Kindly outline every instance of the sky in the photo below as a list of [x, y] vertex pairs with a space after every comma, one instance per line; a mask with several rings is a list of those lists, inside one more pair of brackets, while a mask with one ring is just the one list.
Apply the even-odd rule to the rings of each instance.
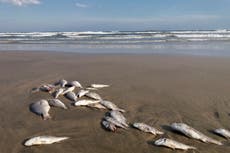
[[147, 30], [195, 30], [218, 29], [230, 29], [230, 0], [0, 0], [0, 32], [20, 32], [43, 31], [124, 31]]

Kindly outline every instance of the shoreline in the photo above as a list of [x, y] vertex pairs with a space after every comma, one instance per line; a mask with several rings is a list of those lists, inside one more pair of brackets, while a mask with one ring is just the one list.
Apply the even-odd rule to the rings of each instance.
[[79, 46], [64, 44], [56, 46], [51, 44], [43, 46], [44, 45], [35, 44], [31, 46], [31, 45], [26, 46], [28, 45], [19, 44], [15, 46], [11, 44], [5, 46], [5, 45], [0, 44], [0, 52], [8, 51], [9, 52], [16, 52], [14, 51], [23, 52], [57, 52], [55, 53], [62, 52], [67, 53], [90, 54], [125, 54], [148, 55], [156, 55], [160, 54], [165, 55], [186, 55], [203, 56], [230, 57], [230, 53], [228, 49], [230, 45], [229, 44], [215, 43], [200, 43], [184, 44], [179, 44], [171, 42], [170, 43], [162, 44], [161, 43], [154, 45], [153, 43], [151, 48], [151, 46], [143, 45], [139, 46], [137, 45], [132, 46], [127, 45], [121, 46], [116, 45], [112, 46], [108, 45], [101, 46], [93, 45], [87, 45]]
[[[127, 131], [120, 129], [115, 133], [108, 132], [101, 128], [100, 122], [106, 111], [102, 110], [89, 109], [84, 107], [78, 108], [71, 106], [69, 101], [61, 97], [61, 99], [71, 109], [63, 110], [56, 108], [51, 108], [50, 113], [53, 119], [44, 121], [39, 117], [29, 111], [29, 104], [43, 98], [51, 98], [49, 94], [41, 92], [34, 94], [29, 93], [31, 89], [43, 83], [52, 83], [63, 78], [69, 80], [77, 80], [85, 86], [94, 83], [99, 83], [110, 84], [111, 87], [98, 91], [102, 97], [113, 102], [128, 112], [124, 114], [130, 123], [137, 122], [144, 122], [166, 133], [165, 136], [190, 145], [196, 146], [200, 152], [205, 153], [216, 152], [220, 153], [229, 152], [228, 142], [223, 138], [213, 134], [209, 131], [218, 128], [223, 128], [230, 129], [229, 103], [230, 97], [229, 93], [230, 85], [230, 62], [229, 57], [216, 57], [177, 55], [161, 55], [103, 54], [85, 54], [60, 52], [7, 52], [0, 52], [0, 69], [1, 73], [0, 80], [0, 111], [0, 132], [2, 139], [0, 146], [2, 153], [25, 152], [32, 152], [37, 153], [48, 152], [52, 153], [56, 152], [71, 153], [82, 152], [86, 153], [129, 152], [137, 153], [142, 152], [161, 152], [168, 153], [175, 152], [167, 148], [156, 147], [150, 143], [158, 138], [131, 128]], [[217, 140], [225, 142], [225, 146], [218, 146], [210, 144], [206, 144], [177, 134], [166, 128], [173, 122], [184, 122], [190, 125], [196, 129]], [[51, 145], [25, 148], [22, 143], [25, 139], [33, 136], [45, 134], [59, 136], [68, 136], [72, 139], [63, 142]]]
[[173, 57], [178, 57], [197, 58], [201, 58], [220, 59], [226, 59], [230, 58], [230, 56], [218, 55], [200, 55], [181, 53], [131, 53], [123, 52], [125, 53], [120, 52], [116, 53], [115, 52], [109, 53], [100, 52], [102, 53], [95, 52], [97, 53], [91, 52], [82, 52], [64, 51], [59, 51], [41, 50], [24, 51], [20, 50], [8, 50], [6, 51], [0, 50], [0, 54], [9, 54], [7, 55], [14, 54], [37, 54], [56, 55], [54, 54], [58, 55], [67, 56], [71, 55], [76, 56], [74, 55], [91, 56], [141, 56], [139, 57], [149, 56], [154, 57], [152, 56]]
[[121, 44], [123, 45], [115, 44], [81, 44], [68, 44], [67, 42], [63, 44], [22, 44], [18, 43], [14, 44], [0, 44], [0, 51], [17, 51], [24, 52], [22, 51], [31, 52], [64, 52], [68, 53], [91, 54], [135, 54], [140, 55], [144, 54], [149, 55], [161, 54], [163, 55], [167, 54], [172, 55], [184, 55], [207, 56], [218, 56], [216, 57], [226, 56], [230, 57], [230, 53], [228, 49], [230, 46], [230, 44], [226, 42], [210, 41], [212, 42], [174, 42], [154, 43], [149, 45], [145, 44]]

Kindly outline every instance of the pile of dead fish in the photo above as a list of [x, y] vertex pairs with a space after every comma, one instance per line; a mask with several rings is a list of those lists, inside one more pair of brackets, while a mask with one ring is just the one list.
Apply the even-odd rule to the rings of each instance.
[[[126, 111], [118, 107], [112, 102], [107, 100], [103, 100], [100, 95], [95, 92], [96, 91], [103, 88], [109, 87], [109, 85], [101, 84], [91, 84], [85, 88], [77, 81], [73, 81], [69, 82], [63, 79], [51, 84], [44, 84], [36, 88], [32, 89], [32, 93], [40, 92], [40, 91], [44, 92], [48, 92], [54, 98], [48, 99], [42, 99], [31, 104], [30, 105], [30, 110], [34, 113], [41, 116], [45, 120], [52, 118], [49, 112], [52, 107], [58, 107], [64, 109], [69, 109], [59, 98], [61, 95], [71, 101], [73, 106], [77, 107], [82, 106], [90, 107], [100, 109], [107, 109], [112, 111], [105, 113], [110, 115], [105, 116], [101, 122], [104, 127], [109, 130], [115, 131], [118, 126], [125, 129], [129, 128], [125, 118], [121, 113]], [[64, 140], [68, 139], [68, 137], [43, 136], [39, 136], [28, 139], [23, 145], [28, 146], [46, 144], [50, 144]], [[74, 91], [77, 90], [77, 92]]]
[[[109, 87], [109, 85], [101, 84], [92, 84], [85, 88], [77, 81], [69, 82], [63, 79], [53, 84], [45, 84], [33, 89], [32, 92], [44, 91], [49, 93], [54, 97], [51, 99], [42, 99], [30, 105], [30, 110], [35, 113], [42, 116], [44, 120], [51, 118], [49, 111], [51, 107], [59, 107], [63, 109], [68, 109], [66, 105], [62, 101], [58, 99], [60, 95], [63, 96], [70, 100], [73, 106], [84, 106], [96, 108], [101, 109], [106, 109], [111, 110], [104, 114], [106, 115], [102, 118], [101, 125], [107, 130], [115, 132], [118, 128], [122, 128], [126, 130], [131, 126], [132, 127], [140, 130], [141, 131], [155, 135], [163, 135], [163, 132], [155, 128], [144, 123], [137, 122], [130, 125], [127, 120], [124, 116], [125, 110], [120, 108], [112, 102], [107, 100], [103, 100], [101, 96], [94, 91], [96, 91], [102, 88]], [[212, 143], [218, 145], [223, 145], [222, 143], [209, 137], [197, 130], [184, 123], [172, 123], [170, 126], [173, 131], [179, 132], [190, 138], [198, 140], [202, 142], [208, 143]], [[68, 139], [69, 137], [42, 136], [41, 136], [36, 136], [38, 137], [33, 137], [25, 141], [24, 145], [27, 146], [46, 144], [50, 144]], [[153, 142], [157, 146], [163, 146], [168, 147], [174, 149], [186, 150], [191, 149], [196, 149], [196, 147], [190, 146], [174, 140], [167, 138], [163, 137]], [[217, 129], [212, 132], [217, 134], [226, 138], [230, 138], [230, 131], [223, 129]], [[78, 89], [77, 94], [73, 91]]]
[[[69, 100], [71, 101], [73, 106], [84, 106], [93, 107], [101, 109], [106, 109], [107, 105], [109, 105], [108, 107], [110, 108], [116, 105], [110, 105], [111, 102], [107, 101], [103, 101], [101, 97], [96, 93], [91, 91], [95, 90], [99, 90], [98, 89], [107, 87], [110, 85], [96, 84], [92, 84], [84, 89], [81, 84], [77, 81], [67, 82], [67, 81], [63, 79], [53, 84], [45, 84], [33, 89], [32, 91], [33, 93], [37, 92], [42, 91], [50, 93], [53, 97], [52, 99], [42, 99], [38, 101], [31, 104], [30, 106], [30, 110], [35, 113], [39, 115], [41, 115], [44, 120], [51, 118], [50, 113], [49, 115], [50, 106], [64, 108], [62, 109], [67, 109], [67, 107], [62, 101], [58, 99], [60, 97], [58, 96], [63, 96]], [[73, 91], [77, 89], [79, 89], [78, 90], [77, 94]], [[86, 98], [81, 98], [84, 97]]]

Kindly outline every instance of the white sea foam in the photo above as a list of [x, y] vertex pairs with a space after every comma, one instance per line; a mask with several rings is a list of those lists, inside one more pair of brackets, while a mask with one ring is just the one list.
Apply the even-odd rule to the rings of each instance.
[[199, 30], [193, 31], [187, 31], [189, 30], [183, 31], [124, 31], [126, 32], [118, 31], [97, 31], [69, 32], [20, 32], [10, 33], [8, 32], [4, 33], [0, 33], [0, 43], [7, 41], [13, 40], [24, 41], [34, 41], [34, 43], [40, 43], [37, 41], [44, 41], [47, 43], [53, 42], [51, 43], [57, 42], [60, 40], [65, 43], [69, 41], [70, 43], [74, 41], [80, 43], [95, 43], [96, 40], [102, 43], [116, 44], [123, 40], [124, 42], [129, 43], [138, 40], [138, 43], [146, 43], [146, 40], [150, 40], [150, 42], [165, 41], [165, 42], [170, 41], [206, 41], [213, 40], [222, 41], [222, 40], [226, 41], [230, 40], [230, 31], [225, 29], [220, 30], [215, 30], [197, 31]]

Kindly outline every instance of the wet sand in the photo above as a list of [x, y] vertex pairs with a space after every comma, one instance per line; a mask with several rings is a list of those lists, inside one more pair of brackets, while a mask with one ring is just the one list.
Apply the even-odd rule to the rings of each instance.
[[[30, 112], [29, 108], [29, 104], [38, 100], [52, 97], [47, 93], [42, 92], [31, 94], [30, 91], [32, 88], [43, 83], [51, 83], [62, 78], [69, 80], [77, 80], [85, 86], [91, 83], [101, 83], [110, 84], [111, 87], [99, 90], [98, 92], [104, 99], [111, 100], [119, 106], [127, 111], [125, 115], [130, 123], [137, 122], [144, 122], [157, 128], [165, 132], [164, 136], [197, 147], [200, 153], [223, 153], [230, 152], [230, 145], [229, 141], [212, 133], [211, 130], [218, 128], [223, 128], [230, 129], [230, 59], [225, 57], [210, 57], [166, 55], [110, 55], [102, 54], [94, 55], [67, 53], [31, 52], [0, 52], [0, 123], [0, 133], [1, 137], [0, 146], [1, 153], [93, 153], [161, 153], [181, 152], [165, 148], [157, 147], [153, 145], [153, 141], [161, 136], [155, 137], [131, 128], [126, 131], [119, 128], [116, 133], [105, 131], [100, 124], [101, 119], [107, 111], [101, 110], [91, 109], [83, 107], [79, 108], [71, 106], [69, 101], [62, 97], [61, 99], [69, 106], [69, 110], [64, 110], [57, 108], [51, 108], [50, 113], [53, 119], [45, 121], [38, 116]], [[167, 126], [173, 122], [184, 122], [188, 124], [211, 137], [224, 142], [224, 146], [219, 146], [212, 144], [206, 144], [186, 137], [171, 131]], [[22, 144], [25, 139], [37, 135], [70, 136], [69, 140], [51, 145], [30, 147], [24, 147]]]

